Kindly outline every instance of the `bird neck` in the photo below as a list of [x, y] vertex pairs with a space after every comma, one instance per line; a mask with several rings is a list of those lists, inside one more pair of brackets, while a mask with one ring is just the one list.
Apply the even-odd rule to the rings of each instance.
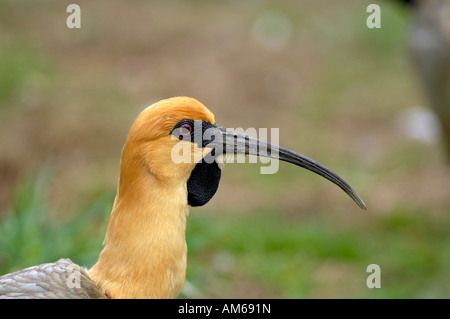
[[117, 194], [109, 221], [102, 251], [97, 262], [88, 272], [91, 279], [111, 298], [175, 298], [182, 289], [185, 278], [187, 251], [185, 239], [186, 217], [188, 213], [186, 183], [171, 183], [157, 178], [150, 173], [146, 167], [139, 169], [132, 165], [122, 165]]

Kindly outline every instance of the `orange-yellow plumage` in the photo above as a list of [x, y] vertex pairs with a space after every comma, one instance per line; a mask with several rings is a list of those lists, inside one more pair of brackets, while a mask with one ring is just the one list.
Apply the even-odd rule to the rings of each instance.
[[186, 182], [196, 163], [174, 163], [171, 158], [171, 149], [178, 141], [168, 136], [176, 123], [186, 118], [214, 123], [214, 116], [208, 109], [195, 99], [184, 97], [176, 97], [158, 102], [144, 110], [137, 118], [131, 128], [122, 152], [120, 176], [116, 197], [108, 226], [103, 249], [96, 264], [87, 273], [111, 298], [172, 298], [178, 295], [184, 284], [186, 264], [186, 247], [185, 236], [186, 216], [188, 212]]
[[185, 119], [199, 120], [214, 124], [215, 121], [213, 113], [208, 110], [204, 105], [195, 99], [187, 97], [176, 97], [159, 101], [142, 111], [133, 124], [128, 135], [127, 142], [138, 141], [139, 139], [152, 140], [168, 135], [171, 130], [180, 120]]

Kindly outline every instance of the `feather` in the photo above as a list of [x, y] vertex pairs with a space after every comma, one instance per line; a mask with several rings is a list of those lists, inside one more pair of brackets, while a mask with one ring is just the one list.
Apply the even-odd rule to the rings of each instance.
[[91, 280], [87, 274], [86, 269], [74, 263], [69, 259], [61, 259], [53, 263], [47, 263], [31, 267], [8, 274], [0, 277], [0, 299], [11, 299], [15, 298], [26, 299], [40, 299], [44, 298], [49, 299], [103, 299], [107, 298]]

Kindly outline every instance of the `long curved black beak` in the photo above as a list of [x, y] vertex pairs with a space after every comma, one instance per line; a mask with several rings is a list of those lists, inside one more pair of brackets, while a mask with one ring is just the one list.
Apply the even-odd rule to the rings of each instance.
[[288, 162], [307, 169], [327, 179], [337, 185], [353, 199], [360, 208], [366, 209], [366, 205], [357, 193], [341, 178], [336, 174], [321, 164], [303, 155], [282, 147], [268, 143], [236, 131], [219, 126], [214, 125], [214, 139], [209, 142], [207, 147], [213, 147], [215, 152], [215, 157], [221, 153], [226, 154], [239, 154], [254, 155], [272, 158]]

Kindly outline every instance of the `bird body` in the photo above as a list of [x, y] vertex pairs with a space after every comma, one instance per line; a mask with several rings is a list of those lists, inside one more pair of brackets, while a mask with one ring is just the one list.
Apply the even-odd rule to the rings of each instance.
[[421, 1], [415, 1], [412, 20], [410, 28], [409, 43], [409, 50], [414, 64], [425, 89], [426, 94], [430, 104], [437, 116], [440, 122], [449, 162], [450, 160], [450, 0], [423, 0]]
[[[89, 278], [87, 274], [87, 270], [74, 263], [69, 259], [61, 259], [56, 262], [43, 264], [31, 267], [8, 274], [4, 276], [0, 277], [0, 299], [13, 298], [39, 299], [58, 298], [85, 299], [104, 299], [106, 297], [94, 283]], [[72, 275], [76, 275], [77, 280], [79, 280], [79, 285], [71, 285]]]
[[[82, 279], [78, 293], [71, 288], [64, 291], [64, 283], [68, 275], [64, 269], [75, 264], [66, 259], [33, 267], [0, 277], [0, 295], [8, 297], [76, 298], [80, 297], [105, 298], [175, 298], [184, 286], [187, 257], [187, 247], [185, 239], [186, 220], [189, 212], [188, 206], [198, 206], [206, 204], [216, 192], [221, 174], [220, 156], [230, 152], [271, 157], [293, 163], [317, 173], [336, 184], [349, 194], [362, 209], [366, 206], [353, 189], [338, 176], [313, 160], [283, 148], [263, 142], [216, 125], [214, 115], [199, 101], [186, 97], [176, 97], [158, 102], [147, 108], [137, 117], [130, 130], [122, 152], [117, 192], [100, 255], [96, 264], [88, 270], [78, 267]], [[175, 161], [173, 151], [180, 142], [189, 152], [183, 153], [184, 161]], [[269, 148], [269, 152], [262, 155], [260, 151], [262, 145]], [[213, 136], [204, 133], [209, 130]]]

